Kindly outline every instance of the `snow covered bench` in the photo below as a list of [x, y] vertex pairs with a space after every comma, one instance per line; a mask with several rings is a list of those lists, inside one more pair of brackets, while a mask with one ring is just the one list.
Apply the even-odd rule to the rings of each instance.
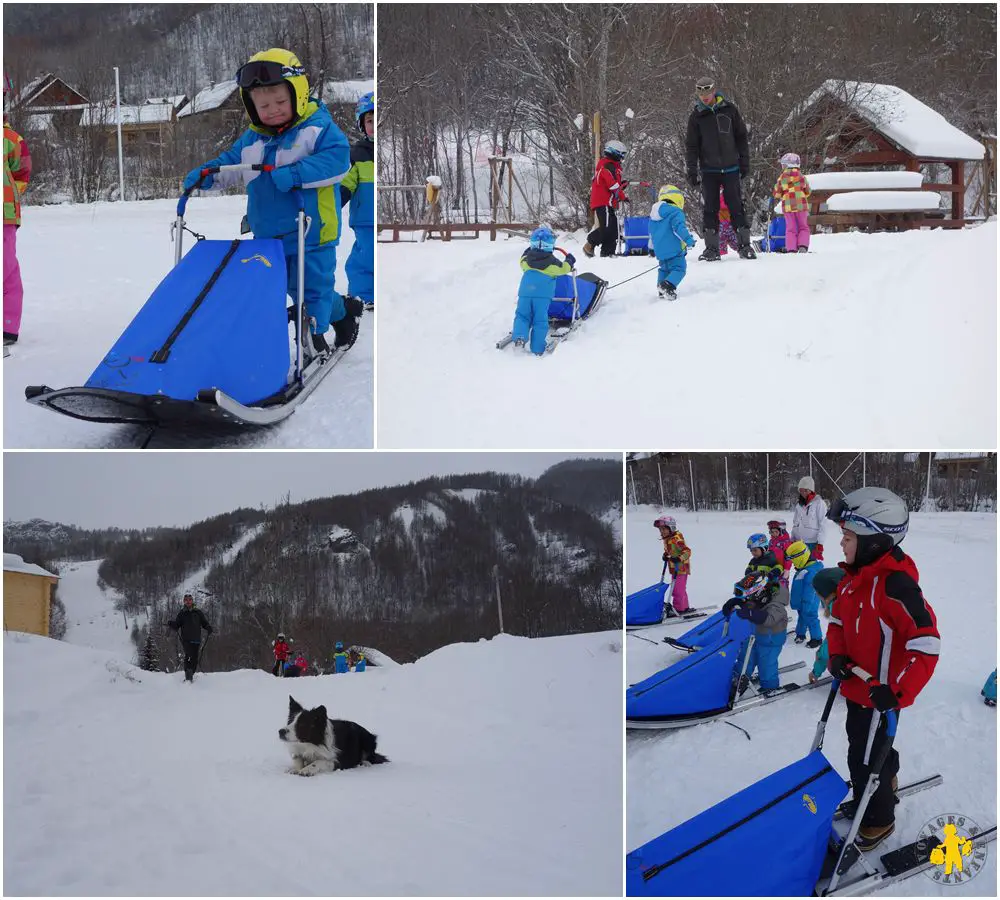
[[941, 196], [933, 191], [882, 190], [869, 190], [831, 194], [824, 204], [824, 212], [810, 217], [810, 224], [830, 226], [834, 233], [851, 228], [861, 228], [866, 231], [885, 230], [906, 230], [927, 226], [940, 226], [944, 223], [945, 212], [941, 207]]

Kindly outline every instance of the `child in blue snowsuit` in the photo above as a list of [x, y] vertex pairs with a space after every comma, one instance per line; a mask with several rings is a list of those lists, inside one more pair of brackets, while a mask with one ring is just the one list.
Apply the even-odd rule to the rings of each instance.
[[822, 644], [823, 636], [819, 619], [820, 597], [813, 587], [814, 576], [824, 568], [822, 562], [811, 559], [809, 548], [803, 541], [795, 541], [786, 548], [786, 558], [790, 560], [796, 571], [791, 588], [791, 608], [799, 612], [795, 630], [795, 644], [805, 643], [807, 631], [810, 637], [807, 647], [814, 649]]
[[534, 230], [530, 236], [529, 247], [522, 255], [520, 263], [523, 274], [520, 282], [516, 311], [512, 331], [513, 342], [516, 347], [523, 347], [530, 341], [530, 350], [539, 356], [545, 353], [548, 328], [548, 310], [555, 293], [557, 276], [571, 273], [575, 264], [574, 256], [568, 253], [564, 262], [560, 262], [553, 254], [555, 247], [555, 236], [549, 228], [543, 226]]
[[351, 146], [351, 169], [340, 184], [341, 206], [350, 201], [350, 226], [354, 234], [354, 244], [345, 266], [348, 279], [349, 296], [359, 299], [368, 309], [374, 306], [374, 235], [375, 213], [374, 134], [374, 94], [370, 92], [361, 97], [357, 103], [355, 119], [362, 138]]
[[[843, 568], [821, 568], [813, 575], [812, 587], [822, 602], [824, 616], [829, 618], [831, 614], [833, 603], [837, 595], [837, 586], [845, 574]], [[809, 681], [814, 682], [825, 675], [829, 662], [829, 653], [827, 641], [825, 636], [817, 652], [814, 664], [809, 676]]]
[[649, 229], [655, 255], [659, 263], [657, 287], [659, 296], [672, 300], [676, 299], [676, 290], [686, 273], [686, 252], [695, 244], [695, 239], [688, 230], [683, 212], [684, 196], [675, 185], [666, 185], [660, 188], [657, 201], [651, 208]]
[[[786, 640], [788, 592], [777, 579], [770, 579], [759, 573], [753, 573], [746, 576], [734, 585], [734, 596], [723, 605], [722, 612], [727, 619], [735, 612], [739, 617], [750, 620], [755, 626], [755, 638], [745, 673], [748, 680], [756, 667], [758, 672], [761, 692], [764, 696], [779, 689], [778, 658]], [[740, 691], [745, 690], [746, 684], [741, 684]]]
[[267, 164], [276, 167], [271, 171], [224, 172], [204, 178], [202, 189], [230, 187], [242, 177], [248, 190], [247, 220], [256, 238], [281, 238], [285, 255], [289, 295], [297, 292], [297, 219], [301, 201], [312, 222], [305, 239], [305, 307], [313, 323], [313, 346], [319, 351], [329, 349], [324, 336], [332, 322], [336, 338], [335, 347], [349, 347], [357, 337], [358, 319], [347, 314], [342, 296], [333, 289], [337, 246], [341, 232], [338, 185], [350, 170], [350, 149], [346, 137], [319, 100], [311, 97], [305, 71], [296, 56], [286, 50], [275, 48], [254, 55], [237, 73], [240, 97], [252, 124], [232, 147], [190, 172], [183, 183], [186, 190], [197, 186], [202, 168], [236, 164]]
[[334, 662], [334, 673], [338, 674], [349, 672], [349, 668], [348, 653], [344, 651], [342, 642], [337, 641], [335, 645]]
[[985, 683], [981, 693], [984, 697], [985, 704], [991, 706], [996, 706], [996, 693], [997, 671], [995, 668]]

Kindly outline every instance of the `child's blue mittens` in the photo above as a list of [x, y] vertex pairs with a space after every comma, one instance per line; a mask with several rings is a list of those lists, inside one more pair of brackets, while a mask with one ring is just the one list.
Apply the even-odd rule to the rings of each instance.
[[296, 188], [301, 186], [301, 178], [299, 177], [296, 164], [274, 168], [270, 173], [276, 187], [279, 191], [288, 192]]
[[[201, 178], [201, 174], [204, 166], [199, 166], [189, 172], [184, 181], [183, 188], [185, 192], [194, 190]], [[202, 190], [206, 190], [210, 189], [214, 180], [214, 176], [209, 175], [204, 178], [200, 186]]]

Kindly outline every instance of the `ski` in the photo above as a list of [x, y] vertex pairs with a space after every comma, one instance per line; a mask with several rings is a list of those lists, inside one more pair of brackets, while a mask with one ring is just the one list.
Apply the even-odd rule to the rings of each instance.
[[769, 696], [759, 695], [735, 703], [732, 708], [705, 716], [662, 721], [652, 720], [626, 720], [626, 728], [639, 729], [661, 730], [694, 726], [727, 718], [749, 709], [769, 704], [795, 693], [829, 685], [833, 681], [832, 676], [828, 676], [811, 683], [803, 684], [793, 683], [780, 686], [777, 692]]
[[[897, 798], [911, 795], [938, 786], [944, 781], [940, 773], [926, 778], [900, 786], [895, 793]], [[845, 818], [845, 813], [849, 803], [846, 801], [840, 804], [834, 814], [833, 818], [834, 822]]]
[[[708, 607], [691, 608], [684, 613], [662, 619], [661, 621], [647, 624], [637, 625], [626, 625], [626, 630], [631, 631], [694, 620], [705, 617], [712, 611], [718, 609], [718, 606], [706, 606]], [[668, 639], [664, 638], [664, 642], [669, 643]]]
[[[815, 896], [862, 896], [887, 887], [933, 868], [935, 864], [929, 860], [931, 851], [942, 841], [936, 836], [915, 841], [880, 856], [881, 870], [861, 877], [839, 887], [831, 893], [825, 893], [824, 880], [817, 884]], [[996, 840], [996, 826], [994, 825], [975, 836], [974, 845], [979, 848]]]

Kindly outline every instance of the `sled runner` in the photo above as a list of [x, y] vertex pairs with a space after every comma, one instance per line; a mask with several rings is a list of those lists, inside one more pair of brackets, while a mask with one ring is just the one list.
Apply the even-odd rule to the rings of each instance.
[[[300, 198], [298, 221], [298, 286], [291, 316], [285, 306], [289, 284], [281, 239], [207, 240], [200, 236], [187, 255], [181, 255], [187, 200], [200, 183], [180, 196], [174, 226], [175, 264], [82, 387], [56, 389], [37, 384], [25, 388], [26, 401], [74, 418], [97, 422], [149, 425], [222, 423], [247, 426], [271, 425], [289, 416], [336, 366], [345, 351], [314, 351], [300, 304], [304, 293], [305, 238], [310, 222]], [[203, 169], [202, 178], [221, 171], [241, 169], [266, 170], [269, 166], [244, 164]], [[296, 324], [295, 360], [289, 360], [288, 319]]]

